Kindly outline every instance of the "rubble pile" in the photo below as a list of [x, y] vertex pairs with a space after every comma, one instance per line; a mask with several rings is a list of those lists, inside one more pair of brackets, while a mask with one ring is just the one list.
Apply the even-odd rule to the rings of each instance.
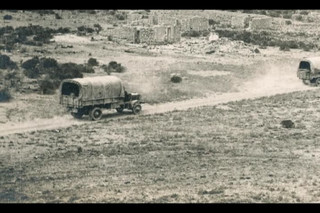
[[212, 55], [231, 54], [252, 55], [261, 53], [254, 45], [244, 43], [243, 41], [232, 41], [227, 38], [219, 38], [216, 34], [212, 34], [207, 37], [193, 38], [182, 38], [179, 43], [157, 46], [148, 46], [148, 50], [159, 52], [167, 52], [172, 51], [170, 52], [178, 53], [202, 55]]

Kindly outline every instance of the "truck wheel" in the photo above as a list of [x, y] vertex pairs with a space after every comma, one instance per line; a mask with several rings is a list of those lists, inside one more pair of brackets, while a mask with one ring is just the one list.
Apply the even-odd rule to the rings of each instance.
[[316, 78], [318, 79], [315, 79], [315, 84], [316, 86], [320, 86], [320, 78]]
[[122, 113], [124, 109], [123, 107], [118, 107], [120, 108], [116, 108], [116, 110], [118, 113]]
[[83, 113], [77, 113], [71, 112], [71, 114], [74, 118], [79, 119], [81, 119], [83, 115]]
[[310, 81], [311, 80], [303, 80], [303, 84], [308, 85], [309, 85]]
[[134, 114], [136, 114], [140, 113], [141, 109], [142, 109], [141, 105], [137, 104], [139, 105], [135, 105], [132, 110]]
[[94, 121], [99, 120], [100, 120], [102, 116], [102, 110], [100, 108], [96, 107], [94, 108], [90, 111], [89, 116], [91, 120], [96, 120]]

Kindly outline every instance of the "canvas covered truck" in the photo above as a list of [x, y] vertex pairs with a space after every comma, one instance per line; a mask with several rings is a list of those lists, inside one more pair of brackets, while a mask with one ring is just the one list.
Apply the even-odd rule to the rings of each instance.
[[297, 73], [297, 77], [303, 81], [303, 83], [308, 84], [315, 84], [316, 86], [320, 86], [320, 57], [308, 57], [310, 58], [305, 58], [300, 61]]
[[115, 76], [96, 76], [98, 77], [93, 77], [69, 79], [63, 80], [60, 85], [60, 103], [64, 106], [70, 111], [72, 116], [79, 119], [84, 115], [89, 115], [90, 119], [95, 120], [101, 119], [103, 109], [116, 109], [120, 114], [125, 109], [129, 109], [135, 114], [139, 113], [142, 109], [141, 102], [140, 98], [141, 98], [140, 94], [136, 93], [128, 93], [126, 92], [121, 80]]

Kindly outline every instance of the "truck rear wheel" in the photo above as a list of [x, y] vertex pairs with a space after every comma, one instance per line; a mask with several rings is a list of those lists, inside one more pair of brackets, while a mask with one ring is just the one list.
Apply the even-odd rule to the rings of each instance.
[[119, 113], [122, 113], [124, 109], [125, 108], [121, 106], [117, 108], [116, 107], [116, 111]]
[[71, 112], [71, 114], [74, 118], [79, 119], [81, 119], [83, 115], [83, 113], [77, 113]]
[[102, 110], [100, 108], [97, 107], [93, 108], [91, 111], [90, 109], [89, 116], [91, 120], [96, 120], [94, 121], [99, 120], [100, 120], [102, 116]]
[[316, 86], [320, 86], [320, 78], [316, 78], [318, 79], [315, 79], [315, 84]]

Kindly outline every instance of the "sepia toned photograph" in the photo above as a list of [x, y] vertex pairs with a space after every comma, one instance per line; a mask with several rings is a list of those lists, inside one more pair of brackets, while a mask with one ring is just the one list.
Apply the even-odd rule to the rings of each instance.
[[320, 201], [320, 168], [317, 161], [320, 156], [320, 10], [273, 10], [252, 9], [224, 10], [220, 9], [194, 10], [135, 9], [61, 10], [57, 9], [17, 10], [0, 10], [0, 104], [0, 203], [224, 203], [312, 203]]

